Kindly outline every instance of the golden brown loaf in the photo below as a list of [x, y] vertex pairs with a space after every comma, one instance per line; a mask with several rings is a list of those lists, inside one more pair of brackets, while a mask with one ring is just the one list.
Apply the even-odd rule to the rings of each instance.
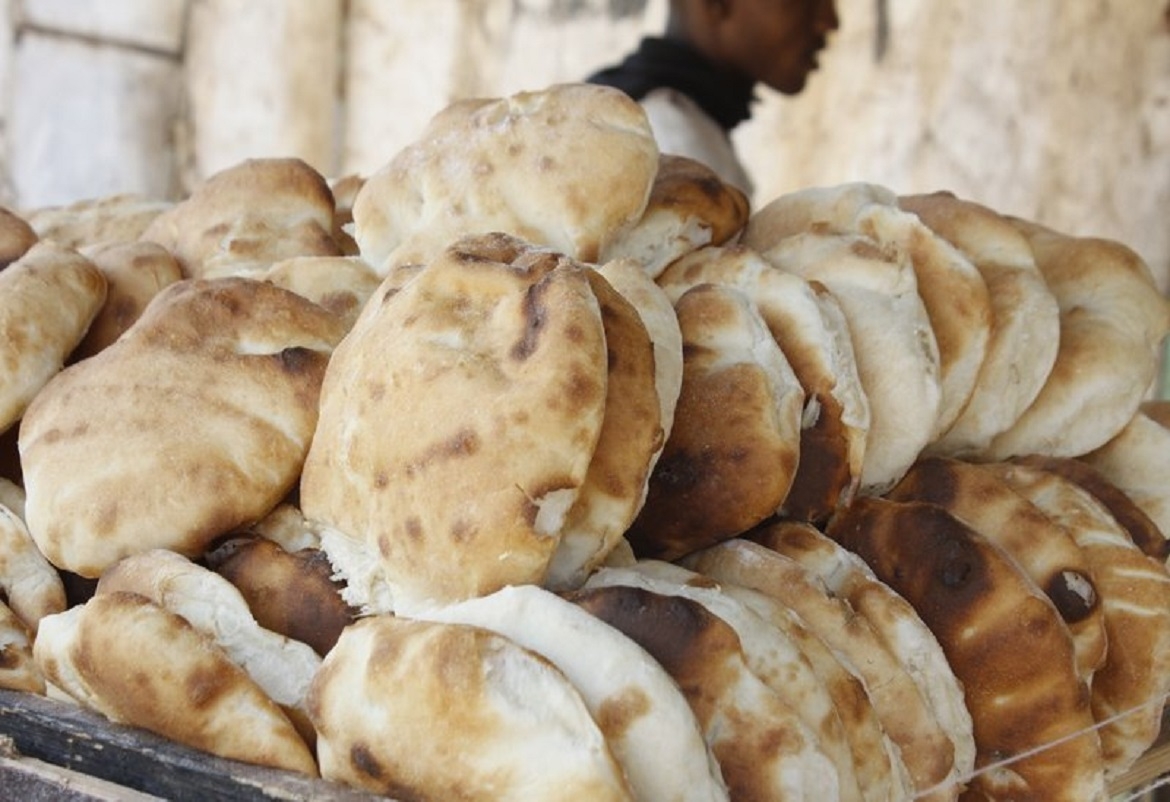
[[55, 566], [92, 578], [127, 554], [155, 547], [169, 548], [194, 558], [214, 539], [266, 514], [295, 486], [316, 423], [318, 393], [330, 351], [343, 332], [337, 318], [319, 306], [276, 286], [241, 278], [177, 282], [159, 294], [127, 334], [98, 354], [63, 371], [40, 393], [22, 422], [20, 438], [26, 493], [26, 521], [37, 544]]

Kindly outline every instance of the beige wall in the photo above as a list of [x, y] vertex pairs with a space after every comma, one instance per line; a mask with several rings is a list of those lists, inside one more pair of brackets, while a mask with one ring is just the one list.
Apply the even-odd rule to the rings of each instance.
[[[665, 19], [664, 0], [0, 0], [0, 93], [4, 98], [0, 193], [14, 207], [50, 205], [124, 190], [174, 197], [214, 171], [248, 156], [299, 155], [328, 175], [375, 170], [416, 135], [430, 115], [458, 96], [503, 94], [579, 77], [618, 58]], [[757, 203], [795, 188], [854, 180], [876, 181], [901, 192], [943, 189], [1075, 233], [1115, 237], [1137, 249], [1165, 286], [1170, 285], [1170, 13], [1164, 0], [889, 0], [889, 44], [880, 59], [875, 52], [876, 0], [838, 0], [842, 26], [807, 91], [795, 99], [765, 94], [756, 118], [735, 135], [758, 184]]]

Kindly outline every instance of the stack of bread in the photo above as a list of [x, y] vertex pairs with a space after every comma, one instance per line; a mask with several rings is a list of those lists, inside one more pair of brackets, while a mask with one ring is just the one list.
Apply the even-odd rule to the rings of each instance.
[[573, 84], [450, 106], [378, 173], [330, 182], [297, 159], [255, 159], [229, 168], [174, 204], [124, 196], [0, 217], [0, 687], [51, 695], [220, 756], [316, 775], [390, 797], [424, 800], [1101, 800], [1156, 739], [1170, 686], [1170, 494], [1161, 478], [1170, 414], [1149, 397], [1170, 312], [1141, 259], [1119, 242], [1058, 232], [946, 193], [907, 195], [860, 182], [790, 193], [758, 208], [700, 164], [660, 152], [639, 106], [610, 88]]

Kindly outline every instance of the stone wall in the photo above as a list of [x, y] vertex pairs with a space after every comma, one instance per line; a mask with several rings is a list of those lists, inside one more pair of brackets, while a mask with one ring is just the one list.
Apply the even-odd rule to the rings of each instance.
[[[431, 114], [456, 97], [499, 95], [577, 78], [616, 59], [664, 21], [666, 0], [0, 0], [0, 81], [2, 140], [0, 200], [20, 209], [121, 192], [176, 198], [208, 174], [250, 156], [297, 155], [330, 176], [375, 170], [418, 133]], [[757, 203], [796, 188], [852, 180], [880, 182], [900, 192], [942, 189], [1075, 233], [1116, 237], [1135, 248], [1170, 288], [1170, 11], [1165, 0], [883, 0], [837, 0], [842, 26], [805, 94], [793, 99], [763, 93], [757, 116], [735, 135], [757, 182]], [[878, 37], [881, 6], [886, 8], [885, 37]]]

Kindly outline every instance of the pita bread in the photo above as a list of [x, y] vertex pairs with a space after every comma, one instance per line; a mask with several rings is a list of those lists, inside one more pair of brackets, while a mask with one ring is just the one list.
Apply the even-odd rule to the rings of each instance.
[[1109, 645], [1104, 665], [1094, 675], [1091, 690], [1092, 715], [1101, 724], [1100, 735], [1107, 776], [1114, 777], [1128, 769], [1154, 741], [1159, 733], [1164, 703], [1170, 691], [1170, 577], [1164, 564], [1141, 553], [1104, 507], [1078, 485], [1049, 471], [1017, 464], [997, 464], [997, 474], [1062, 525], [1066, 527], [1086, 555], [1101, 601]]
[[935, 435], [942, 396], [938, 346], [919, 292], [913, 267], [906, 254], [861, 235], [809, 232], [786, 237], [761, 254], [776, 267], [822, 283], [837, 298], [849, 327], [858, 374], [871, 411], [859, 492], [869, 494], [882, 493], [896, 482]]
[[6, 478], [0, 477], [0, 505], [6, 507], [13, 513], [23, 522], [24, 518], [25, 496], [23, 488], [14, 482]]
[[954, 772], [961, 777], [969, 774], [974, 767], [976, 750], [972, 722], [961, 683], [957, 680], [938, 641], [909, 603], [876, 577], [863, 561], [809, 525], [796, 522], [778, 522], [761, 528], [751, 535], [752, 539], [800, 563], [822, 582], [829, 593], [844, 600], [871, 623], [874, 631], [912, 678], [953, 746]]
[[359, 249], [352, 236], [353, 220], [352, 207], [358, 193], [365, 182], [365, 175], [351, 173], [329, 181], [330, 189], [334, 198], [334, 219], [333, 236], [345, 256], [359, 256]]
[[135, 193], [120, 193], [112, 195], [85, 199], [65, 205], [36, 208], [23, 213], [39, 237], [88, 254], [92, 250], [136, 241], [156, 217], [173, 206], [173, 202], [149, 197]]
[[571, 683], [548, 662], [510, 640], [485, 629], [381, 615], [363, 619], [345, 630], [315, 679], [310, 695], [310, 710], [318, 735], [317, 746], [322, 776], [379, 794], [406, 799], [459, 799], [487, 802], [544, 799], [566, 802], [583, 799], [627, 802], [633, 798], [606, 740]]
[[883, 248], [893, 249], [906, 258], [914, 270], [917, 287], [938, 347], [941, 396], [936, 423], [936, 436], [950, 426], [962, 411], [973, 391], [990, 335], [991, 307], [987, 286], [979, 272], [963, 253], [929, 229], [916, 216], [899, 208], [896, 194], [884, 187], [863, 183], [848, 183], [830, 187], [815, 187], [783, 195], [756, 212], [743, 241], [765, 250], [777, 244], [777, 238], [807, 231], [865, 235]]
[[23, 621], [4, 603], [0, 601], [0, 688], [45, 695], [46, 689], [44, 678], [34, 660], [32, 649], [33, 639]]
[[[155, 549], [133, 555], [106, 569], [97, 585], [96, 595], [124, 592], [142, 596], [166, 610], [180, 616], [199, 631], [208, 636], [274, 701], [281, 706], [294, 722], [308, 719], [302, 708], [309, 684], [321, 663], [321, 658], [307, 645], [261, 627], [253, 616], [243, 596], [226, 579], [174, 552]], [[311, 734], [311, 728], [305, 727], [301, 733]]]
[[805, 394], [806, 404], [801, 424], [799, 464], [790, 489], [779, 511], [784, 517], [823, 522], [838, 505], [849, 503], [860, 482], [870, 418], [869, 404], [859, 377], [848, 325], [839, 303], [821, 284], [775, 268], [747, 247], [704, 248], [678, 260], [657, 279], [674, 300], [689, 288], [703, 282], [724, 283], [742, 290], [754, 301], [761, 316], [789, 362]]
[[0, 427], [0, 432], [7, 430], [21, 418], [30, 402], [51, 378], [62, 369], [68, 355], [84, 337], [87, 329], [105, 301], [107, 290], [106, 279], [99, 269], [77, 252], [49, 242], [42, 242], [33, 246], [19, 259], [0, 272]]
[[1107, 640], [1102, 608], [1088, 560], [1070, 533], [996, 475], [990, 467], [946, 458], [921, 459], [886, 497], [896, 501], [919, 501], [937, 504], [1003, 550], [1042, 593], [1053, 603], [1072, 636], [1078, 672], [1087, 685], [1105, 659]]
[[2, 270], [25, 254], [39, 239], [37, 234], [26, 220], [20, 215], [8, 209], [0, 207], [0, 270]]
[[1136, 253], [1120, 243], [1106, 239], [1068, 236], [1026, 221], [1013, 221], [1027, 238], [1045, 282], [1060, 308], [1060, 346], [1053, 367], [1035, 400], [1010, 428], [996, 436], [988, 450], [988, 457], [999, 460], [1031, 453], [1073, 458], [1101, 446], [1125, 426], [1149, 391], [1157, 372], [1158, 350], [1170, 327], [1170, 303], [1159, 292], [1148, 268]]
[[1156, 524], [1163, 538], [1162, 543], [1147, 544], [1143, 550], [1152, 556], [1159, 555], [1164, 563], [1170, 559], [1170, 493], [1164, 479], [1170, 469], [1170, 400], [1152, 400], [1144, 402], [1127, 425], [1105, 444], [1080, 457], [1082, 461], [1094, 468], [1102, 477], [1118, 488]]
[[[863, 497], [837, 515], [826, 533], [866, 561], [881, 580], [905, 598], [936, 636], [965, 692], [977, 746], [976, 771], [969, 779], [968, 791], [989, 798], [1032, 798], [1050, 800], [1104, 800], [1105, 791], [1100, 742], [1094, 729], [1086, 689], [1076, 670], [1071, 636], [1050, 600], [1039, 592], [1004, 552], [937, 505]], [[1045, 655], [1043, 661], [1025, 658], [1035, 654]]]
[[838, 783], [833, 764], [819, 749], [813, 736], [784, 700], [748, 668], [739, 637], [733, 628], [697, 602], [682, 596], [658, 594], [638, 587], [617, 585], [584, 589], [573, 594], [571, 599], [642, 646], [672, 675], [694, 711], [710, 747], [719, 762], [731, 799], [786, 800], [825, 800], [838, 798]]
[[310, 750], [284, 713], [212, 640], [181, 617], [134, 593], [115, 592], [95, 596], [84, 604], [44, 619], [34, 645], [34, 658], [48, 681], [112, 721], [146, 729], [176, 742], [226, 758], [317, 776], [317, 768]]
[[[332, 357], [322, 389], [319, 420], [299, 485], [301, 508], [307, 520], [340, 534], [332, 539], [323, 531], [322, 545], [353, 591], [387, 583], [396, 609], [481, 595], [509, 584], [543, 581], [566, 518], [583, 484], [602, 429], [607, 393], [606, 337], [598, 300], [590, 284], [589, 267], [503, 234], [462, 239], [399, 289], [379, 290]], [[345, 563], [343, 539], [354, 543], [354, 560]], [[366, 584], [361, 575], [378, 568], [385, 577]], [[368, 604], [370, 599], [349, 597], [351, 603]]]
[[219, 549], [205, 557], [212, 569], [231, 583], [246, 601], [258, 624], [264, 628], [309, 645], [318, 654], [324, 656], [336, 642], [342, 630], [355, 619], [355, 612], [344, 602], [339, 588], [332, 578], [333, 571], [324, 552], [311, 548], [293, 552], [286, 551], [274, 542], [263, 538], [252, 538], [237, 542], [225, 553]]
[[670, 559], [737, 534], [775, 513], [790, 489], [799, 459], [799, 433], [804, 394], [786, 359], [749, 298], [741, 291], [724, 285], [704, 284], [685, 292], [675, 306], [683, 339], [684, 373], [673, 429], [651, 476], [646, 503], [626, 535], [638, 556]]
[[207, 278], [255, 275], [276, 262], [296, 256], [341, 256], [341, 249], [333, 238], [334, 201], [327, 182], [316, 170], [299, 158], [259, 158], [245, 160], [210, 176], [186, 198], [153, 219], [139, 238], [160, 244], [174, 254], [187, 278]]
[[347, 330], [351, 328], [362, 308], [379, 286], [381, 279], [365, 261], [355, 256], [297, 256], [277, 262], [257, 276], [261, 280], [268, 281], [298, 294], [322, 306], [342, 318]]
[[170, 253], [156, 243], [142, 242], [127, 242], [99, 247], [90, 253], [91, 262], [105, 275], [107, 286], [106, 300], [90, 325], [84, 338], [71, 355], [70, 361], [77, 361], [96, 354], [121, 336], [141, 315], [147, 305], [162, 289], [182, 279], [179, 264]]
[[246, 527], [246, 533], [255, 535], [273, 542], [287, 552], [293, 553], [306, 549], [320, 549], [321, 535], [311, 523], [306, 520], [302, 512], [294, 502], [283, 501], [262, 518]]
[[562, 526], [559, 542], [549, 564], [545, 585], [560, 590], [578, 587], [620, 541], [645, 502], [651, 470], [663, 448], [664, 440], [660, 419], [660, 400], [656, 381], [653, 344], [637, 310], [596, 271], [586, 272], [600, 308], [607, 353], [607, 388], [603, 422], [586, 476]]
[[4, 504], [0, 503], [0, 597], [25, 625], [30, 633], [35, 636], [40, 620], [47, 615], [58, 613], [66, 609], [67, 603], [64, 585], [55, 568], [49, 563], [38, 549], [23, 520]]
[[620, 90], [591, 84], [562, 84], [501, 98], [465, 100], [451, 104], [433, 117], [421, 135], [366, 181], [353, 203], [354, 235], [363, 258], [384, 276], [396, 265], [428, 263], [460, 236], [504, 232], [588, 263], [599, 262], [609, 243], [642, 218], [658, 168], [659, 153], [642, 107]]
[[897, 748], [886, 733], [867, 691], [864, 678], [790, 608], [764, 593], [731, 583], [720, 584], [721, 591], [737, 600], [789, 636], [808, 659], [831, 695], [844, 728], [844, 735], [848, 741], [856, 778], [864, 799], [868, 802], [888, 802], [912, 797], [913, 793], [908, 772]]
[[266, 283], [240, 278], [179, 282], [164, 289], [123, 337], [99, 353], [62, 371], [41, 391], [23, 419], [20, 434], [28, 528], [41, 551], [57, 567], [92, 579], [124, 556], [158, 546], [196, 557], [215, 539], [267, 514], [295, 485], [317, 420], [319, 388], [331, 350], [343, 333], [335, 316], [297, 295]]
[[682, 338], [673, 302], [658, 284], [651, 280], [634, 260], [620, 259], [607, 262], [596, 268], [615, 290], [634, 306], [641, 318], [653, 345], [656, 385], [659, 397], [660, 421], [664, 440], [670, 436], [682, 382], [683, 368]]
[[938, 722], [917, 684], [876, 632], [868, 619], [854, 610], [845, 600], [831, 595], [817, 577], [798, 562], [760, 544], [737, 538], [721, 543], [684, 558], [683, 564], [724, 584], [739, 585], [768, 595], [793, 610], [864, 681], [872, 704], [907, 771], [915, 798], [921, 793], [932, 799], [951, 799], [956, 796], [953, 744]]
[[722, 181], [708, 166], [687, 157], [671, 154], [660, 154], [658, 167], [645, 210], [638, 222], [626, 230], [602, 252], [599, 261], [606, 262], [621, 258], [632, 258], [649, 277], [656, 278], [675, 260], [696, 249], [706, 246], [719, 246], [736, 238], [748, 220], [750, 208], [747, 196], [739, 189]]
[[598, 723], [627, 778], [635, 798], [642, 800], [715, 800], [727, 798], [718, 766], [708, 751], [691, 708], [670, 675], [644, 649], [612, 627], [571, 602], [535, 585], [505, 587], [487, 596], [426, 611], [427, 620], [474, 626], [491, 630], [548, 660], [569, 679]]
[[837, 775], [839, 799], [844, 800], [859, 800], [861, 795], [843, 723], [827, 687], [817, 674], [811, 661], [785, 633], [738, 600], [722, 591], [716, 582], [681, 566], [656, 560], [643, 560], [628, 568], [603, 568], [591, 575], [585, 587], [629, 586], [664, 595], [680, 596], [697, 602], [732, 628], [737, 636], [748, 668], [787, 702], [823, 754], [831, 761]]

